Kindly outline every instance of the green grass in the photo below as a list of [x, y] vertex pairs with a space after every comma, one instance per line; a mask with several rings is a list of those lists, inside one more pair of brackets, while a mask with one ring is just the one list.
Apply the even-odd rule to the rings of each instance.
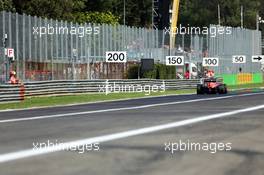
[[180, 94], [193, 93], [196, 91], [194, 90], [169, 90], [165, 92], [162, 92], [152, 93], [149, 95], [144, 94], [146, 93], [112, 93], [107, 95], [103, 94], [90, 94], [72, 95], [58, 96], [40, 97], [36, 97], [28, 98], [21, 102], [6, 103], [0, 104], [0, 110], [9, 109], [19, 109], [36, 107], [53, 106], [72, 104], [85, 103], [93, 102], [106, 101], [125, 99], [134, 98], [146, 97], [153, 96], [169, 95]]
[[[55, 106], [71, 104], [86, 103], [93, 102], [106, 101], [136, 98], [153, 96], [170, 95], [182, 94], [191, 93], [196, 93], [195, 89], [191, 89], [189, 90], [169, 90], [165, 92], [162, 92], [152, 93], [149, 95], [144, 94], [146, 93], [112, 93], [107, 95], [103, 94], [92, 94], [70, 95], [60, 96], [40, 97], [36, 97], [28, 98], [25, 100], [21, 102], [6, 103], [0, 104], [0, 110], [9, 109], [20, 109], [36, 107]], [[243, 88], [257, 88], [264, 87], [264, 83], [260, 84], [249, 84], [245, 85], [229, 86], [228, 89], [231, 90]]]

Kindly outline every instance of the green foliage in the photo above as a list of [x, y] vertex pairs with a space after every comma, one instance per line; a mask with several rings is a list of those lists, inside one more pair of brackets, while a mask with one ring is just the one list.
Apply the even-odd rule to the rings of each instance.
[[173, 66], [167, 66], [166, 69], [167, 75], [167, 79], [175, 79], [176, 77], [176, 68]]
[[151, 26], [152, 18], [152, 0], [126, 0], [126, 24], [132, 26], [146, 27], [150, 27]]
[[[64, 20], [82, 23], [87, 22], [97, 23], [118, 24], [118, 23], [123, 24], [124, 11], [124, 0], [44, 0], [13, 0], [15, 8], [18, 13], [23, 13], [28, 14], [34, 16], [43, 17], [61, 20]], [[139, 26], [143, 27], [150, 26], [152, 17], [152, 0], [125, 0], [126, 4], [126, 24], [132, 26]], [[12, 2], [12, 0], [4, 0], [8, 1]]]
[[[9, 11], [28, 14], [34, 16], [36, 16], [82, 23], [85, 22], [90, 22], [114, 24], [118, 23], [123, 24], [124, 10], [124, 2], [126, 2], [126, 25], [141, 27], [150, 27], [152, 20], [152, 0], [0, 0], [0, 10], [4, 10]], [[218, 15], [217, 4], [219, 4], [221, 8], [221, 24], [235, 27], [240, 25], [240, 10], [241, 4], [244, 8], [244, 27], [248, 28], [255, 29], [256, 25], [256, 15], [258, 11], [263, 18], [264, 16], [264, 0], [184, 0], [180, 0], [179, 19], [179, 24], [186, 26], [207, 26], [211, 24], [218, 24]], [[259, 26], [264, 30], [264, 25]]]
[[241, 15], [240, 10], [242, 5], [244, 8], [244, 27], [248, 28], [255, 29], [256, 23], [256, 14], [264, 4], [263, 0], [210, 0], [212, 1], [204, 0], [181, 0], [180, 7], [180, 14], [179, 19], [181, 24], [195, 26], [208, 26], [211, 24], [218, 24], [218, 9], [217, 5], [220, 4], [221, 16], [221, 25], [228, 26], [237, 27], [241, 25], [240, 21], [241, 19]]
[[103, 12], [110, 11], [116, 16], [120, 16], [119, 21], [120, 24], [123, 24], [124, 12], [124, 2], [126, 3], [125, 8], [126, 14], [125, 12], [126, 18], [126, 25], [134, 26], [147, 27], [151, 25], [152, 19], [152, 0], [91, 0], [87, 2], [86, 3], [86, 10], [89, 11], [94, 11]]
[[[85, 4], [86, 6], [86, 10], [89, 11], [96, 11], [101, 12], [110, 11], [114, 12], [117, 7], [121, 7], [120, 6], [123, 1], [124, 0], [88, 0], [88, 2], [87, 0]], [[121, 8], [120, 10], [122, 10]]]
[[127, 78], [130, 79], [137, 79], [138, 77], [139, 66], [138, 65], [134, 65], [130, 67], [129, 68], [127, 74]]
[[[154, 68], [152, 71], [148, 71], [144, 72], [140, 71], [140, 76], [141, 78], [158, 79], [175, 79], [176, 77], [176, 70], [175, 66], [168, 66], [161, 64], [156, 64], [155, 63]], [[137, 79], [138, 77], [138, 65], [134, 65], [136, 66], [131, 66], [128, 70], [127, 75], [128, 79]]]
[[23, 13], [35, 16], [46, 18], [51, 18], [61, 20], [65, 20], [70, 21], [74, 20], [74, 14], [79, 11], [83, 10], [85, 6], [85, 0], [31, 0], [27, 1], [19, 0], [18, 1], [14, 1], [14, 3], [16, 7], [18, 13]]
[[90, 12], [82, 13], [84, 12], [80, 12], [76, 14], [75, 15], [75, 21], [79, 23], [92, 23], [103, 24], [103, 23], [115, 25], [118, 24], [120, 18], [114, 15], [110, 12]]
[[156, 79], [158, 79], [157, 74], [157, 70], [155, 67], [155, 69], [151, 71], [141, 72], [141, 78]]
[[0, 0], [0, 11], [5, 11], [3, 10], [8, 11], [15, 12], [15, 10], [12, 0]]

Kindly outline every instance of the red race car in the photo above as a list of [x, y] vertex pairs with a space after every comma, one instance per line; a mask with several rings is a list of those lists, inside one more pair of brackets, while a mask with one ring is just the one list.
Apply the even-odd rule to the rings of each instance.
[[203, 78], [201, 79], [200, 80], [200, 84], [197, 85], [197, 94], [227, 94], [227, 88], [226, 84], [223, 83], [221, 79], [217, 78]]

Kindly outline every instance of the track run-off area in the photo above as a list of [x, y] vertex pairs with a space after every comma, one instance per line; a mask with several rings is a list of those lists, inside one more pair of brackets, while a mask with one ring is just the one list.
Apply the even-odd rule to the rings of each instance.
[[[249, 93], [233, 93], [225, 95], [180, 95], [137, 99], [57, 107], [52, 107], [35, 109], [0, 111], [0, 164], [1, 174], [7, 175], [20, 174], [44, 174], [110, 174], [114, 175], [139, 174], [163, 174], [263, 174], [264, 154], [264, 92], [259, 92]], [[180, 143], [188, 143], [229, 144], [230, 150], [217, 150], [213, 152], [209, 150], [179, 150], [176, 146]], [[89, 145], [89, 149], [81, 150], [84, 146]]]

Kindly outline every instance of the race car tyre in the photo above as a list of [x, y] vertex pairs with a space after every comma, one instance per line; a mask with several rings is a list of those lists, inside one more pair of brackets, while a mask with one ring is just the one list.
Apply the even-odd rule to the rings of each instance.
[[226, 85], [224, 83], [224, 94], [227, 94], [228, 92]]
[[200, 84], [198, 84], [197, 87], [197, 94], [204, 94], [204, 87]]
[[227, 94], [227, 90], [226, 85], [220, 85], [219, 87], [218, 85], [217, 92], [220, 94]]

